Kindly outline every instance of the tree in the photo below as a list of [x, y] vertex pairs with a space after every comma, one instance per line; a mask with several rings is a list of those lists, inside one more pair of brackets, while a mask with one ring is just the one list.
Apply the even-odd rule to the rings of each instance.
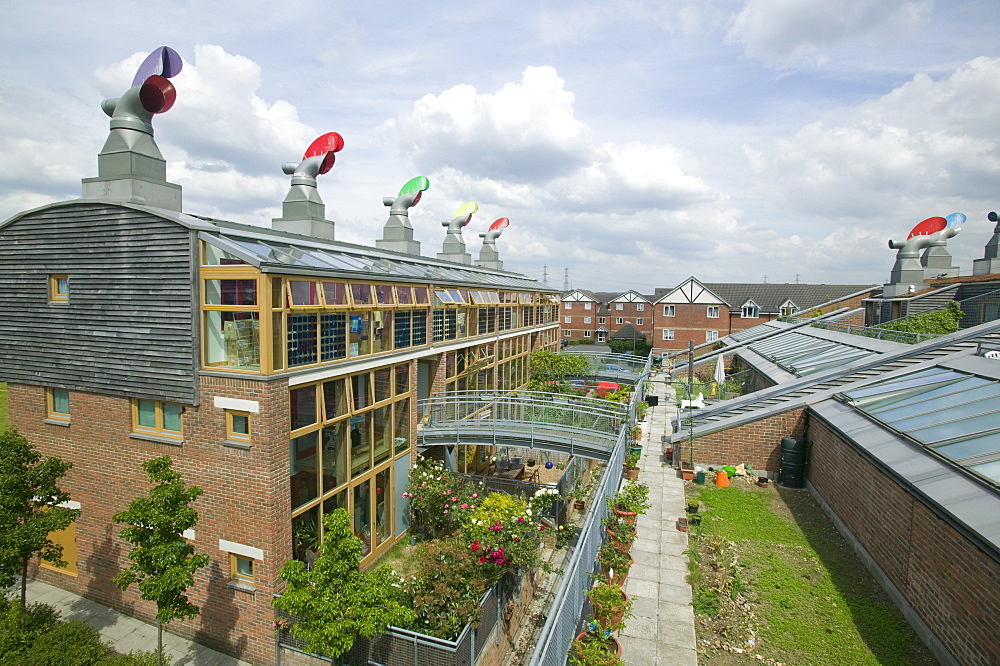
[[157, 648], [158, 660], [162, 660], [162, 625], [175, 619], [197, 617], [200, 609], [189, 601], [185, 591], [193, 584], [194, 572], [208, 564], [209, 555], [195, 553], [194, 547], [183, 538], [182, 533], [196, 524], [198, 519], [197, 512], [188, 505], [202, 494], [201, 488], [194, 486], [186, 488], [179, 473], [172, 469], [172, 460], [168, 455], [142, 463], [150, 482], [157, 484], [150, 489], [149, 496], [134, 499], [126, 510], [115, 515], [113, 521], [126, 525], [121, 531], [121, 537], [135, 546], [127, 555], [132, 564], [111, 580], [123, 591], [135, 582], [143, 600], [153, 601], [157, 604], [158, 640]]
[[41, 559], [58, 567], [67, 566], [62, 559], [62, 546], [52, 542], [49, 538], [50, 533], [65, 529], [78, 517], [79, 510], [65, 507], [71, 497], [57, 486], [58, 482], [73, 465], [54, 456], [43, 460], [41, 454], [22, 436], [15, 430], [0, 432], [0, 585], [7, 587], [12, 585], [19, 574], [21, 579], [21, 608], [26, 608], [26, 591], [27, 571], [31, 558], [37, 553]]
[[411, 600], [406, 598], [401, 589], [401, 580], [386, 566], [363, 572], [359, 568], [363, 542], [351, 532], [351, 515], [342, 508], [323, 516], [324, 538], [317, 558], [309, 570], [302, 561], [292, 560], [283, 565], [280, 576], [288, 583], [285, 593], [272, 602], [276, 608], [295, 616], [290, 629], [291, 633], [304, 641], [307, 650], [331, 657], [338, 657], [351, 649], [358, 637], [372, 638], [384, 632], [389, 625], [406, 626], [415, 618]]
[[544, 350], [539, 350], [531, 353], [529, 362], [530, 378], [528, 386], [529, 390], [549, 391], [549, 382], [558, 381], [569, 376], [589, 375], [591, 371], [589, 362], [585, 356], [577, 354], [562, 354]]

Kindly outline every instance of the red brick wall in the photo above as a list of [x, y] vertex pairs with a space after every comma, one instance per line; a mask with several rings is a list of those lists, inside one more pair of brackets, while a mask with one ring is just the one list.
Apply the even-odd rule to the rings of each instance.
[[[108, 580], [126, 566], [129, 544], [117, 537], [120, 529], [111, 516], [125, 509], [132, 499], [148, 494], [150, 485], [140, 464], [156, 456], [169, 455], [186, 484], [200, 486], [205, 493], [193, 504], [199, 515], [194, 544], [197, 551], [211, 555], [211, 564], [199, 571], [188, 596], [201, 608], [200, 618], [170, 623], [168, 630], [254, 663], [273, 663], [272, 598], [281, 565], [291, 557], [290, 513], [288, 495], [288, 390], [286, 381], [263, 382], [205, 377], [201, 387], [201, 407], [186, 406], [183, 417], [184, 445], [174, 446], [129, 437], [132, 427], [130, 404], [128, 399], [76, 392], [70, 392], [71, 426], [63, 427], [42, 423], [47, 414], [44, 388], [22, 385], [10, 385], [10, 421], [44, 456], [57, 455], [74, 464], [62, 486], [83, 509], [77, 522], [78, 578], [35, 567], [33, 576], [151, 622], [155, 615], [155, 604], [141, 601], [134, 587], [122, 593]], [[224, 411], [213, 406], [215, 395], [260, 401], [260, 414], [251, 414], [253, 443], [249, 452], [224, 446], [226, 427]], [[238, 591], [229, 586], [230, 555], [219, 550], [219, 538], [264, 550], [264, 561], [255, 561], [257, 593]]]
[[996, 665], [1000, 649], [1000, 634], [995, 630], [1000, 616], [1000, 564], [869, 461], [817, 419], [811, 419], [808, 435], [812, 444], [808, 476], [810, 483], [860, 543], [958, 663], [968, 666]]
[[[695, 464], [712, 465], [750, 463], [755, 470], [765, 470], [777, 472], [779, 468], [781, 438], [786, 437], [803, 438], [805, 431], [806, 417], [804, 408], [798, 408], [761, 421], [757, 421], [695, 438], [693, 444], [693, 459]], [[675, 440], [674, 449], [680, 448], [680, 460], [689, 460], [687, 449], [689, 443], [687, 437]]]

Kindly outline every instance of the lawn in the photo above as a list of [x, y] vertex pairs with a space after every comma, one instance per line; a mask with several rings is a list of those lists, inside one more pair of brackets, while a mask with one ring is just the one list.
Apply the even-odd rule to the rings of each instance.
[[761, 663], [760, 658], [786, 664], [851, 665], [875, 664], [907, 666], [937, 664], [904, 619], [807, 491], [772, 487], [762, 489], [739, 477], [728, 488], [688, 485], [688, 498], [701, 501], [702, 525], [690, 532], [689, 553], [700, 662], [715, 664]]

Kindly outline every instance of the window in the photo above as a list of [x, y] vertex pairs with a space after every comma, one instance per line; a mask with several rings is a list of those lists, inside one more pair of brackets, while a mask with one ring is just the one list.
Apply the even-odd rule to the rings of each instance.
[[592, 336], [592, 332], [588, 330], [584, 331], [584, 337], [586, 337], [588, 338]]
[[568, 310], [572, 309], [572, 302], [565, 302], [564, 305], [565, 309]]
[[616, 303], [616, 305], [615, 309], [619, 311], [623, 310], [624, 309], [624, 305], [621, 303]]
[[571, 318], [570, 316], [566, 316], [565, 318], [564, 316], [564, 323], [569, 324], [571, 323]]
[[636, 324], [637, 326], [641, 326], [644, 325], [644, 318], [637, 318], [636, 320]]
[[663, 316], [672, 317], [676, 316], [675, 313], [675, 305], [663, 305]]
[[712, 318], [719, 318], [720, 314], [720, 310], [719, 306], [708, 306], [707, 311], [707, 317]]
[[675, 333], [673, 329], [663, 329], [662, 334], [662, 340], [674, 340]]
[[741, 315], [742, 318], [757, 318], [759, 315], [759, 309], [756, 304], [751, 301], [742, 306]]
[[50, 276], [49, 287], [50, 301], [60, 302], [64, 302], [68, 301], [69, 292], [68, 275], [64, 274], [54, 274]]
[[247, 412], [226, 410], [227, 428], [227, 439], [239, 442], [251, 442], [250, 414]]
[[231, 564], [231, 580], [250, 585], [255, 585], [254, 563], [253, 559], [232, 553], [230, 554]]
[[133, 418], [133, 430], [137, 433], [149, 434], [180, 439], [182, 435], [182, 421], [181, 416], [183, 409], [182, 405], [175, 403], [142, 399], [134, 399], [132, 404]]
[[624, 323], [623, 318], [619, 317], [615, 320], [616, 325], [621, 325]]
[[591, 310], [592, 308], [592, 303], [588, 303], [590, 302], [584, 304], [584, 309], [587, 310]]
[[568, 338], [572, 336], [572, 331], [567, 331], [569, 330], [565, 331], [564, 330], [563, 334], [565, 338]]
[[598, 323], [602, 325], [606, 324], [606, 317], [599, 317], [598, 319]]
[[706, 342], [718, 341], [718, 330], [710, 330], [706, 332]]
[[584, 317], [584, 323], [586, 324], [590, 324], [592, 319], [591, 317]]
[[642, 303], [636, 303], [636, 310], [639, 311], [644, 311], [644, 304]]
[[780, 310], [781, 316], [786, 317], [790, 316], [798, 310], [797, 306], [793, 305], [788, 305], [782, 306]]
[[67, 389], [57, 388], [51, 388], [47, 390], [47, 410], [49, 419], [66, 422], [70, 422], [70, 414], [69, 393]]

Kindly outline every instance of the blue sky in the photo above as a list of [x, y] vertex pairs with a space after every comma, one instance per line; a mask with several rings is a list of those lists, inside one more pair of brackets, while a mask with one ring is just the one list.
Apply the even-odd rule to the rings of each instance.
[[1000, 207], [1000, 3], [990, 0], [935, 2], [928, 0], [706, 0], [694, 2], [511, 2], [501, 3], [184, 2], [176, 3], [101, 2], [22, 3], [6, 10], [0, 37], [0, 220], [26, 208], [80, 196], [80, 178], [96, 175], [96, 158], [109, 128], [99, 102], [122, 94], [146, 53], [168, 44], [184, 58], [175, 108], [154, 120], [157, 142], [168, 163], [168, 179], [184, 187], [184, 211], [265, 226], [277, 215], [289, 183], [280, 164], [298, 159], [314, 137], [332, 130], [344, 135], [346, 147], [318, 185], [340, 240], [373, 245], [388, 214], [381, 201], [416, 174], [429, 177], [432, 186], [410, 215], [425, 256], [441, 250], [443, 222], [466, 200], [480, 205], [464, 236], [470, 252], [478, 257], [481, 233], [499, 216], [512, 220], [497, 244], [506, 267], [563, 286], [566, 273], [571, 287], [610, 291], [674, 286], [691, 274], [705, 281], [879, 283], [886, 281], [895, 254], [886, 245], [926, 217], [964, 212], [969, 221], [949, 246], [965, 274], [993, 232], [986, 214]]

